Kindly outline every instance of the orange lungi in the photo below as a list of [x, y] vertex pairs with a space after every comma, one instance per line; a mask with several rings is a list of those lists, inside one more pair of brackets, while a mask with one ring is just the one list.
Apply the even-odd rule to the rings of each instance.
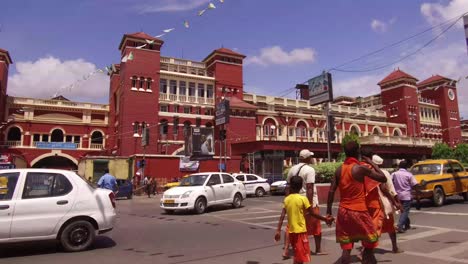
[[306, 263], [310, 262], [310, 249], [308, 237], [307, 233], [289, 233], [289, 240], [294, 250], [294, 262], [301, 263]]
[[372, 219], [373, 225], [374, 223], [375, 230], [378, 236], [381, 236], [384, 219], [384, 213], [382, 209], [380, 208], [368, 208], [369, 213]]
[[396, 232], [395, 228], [395, 224], [393, 214], [390, 214], [387, 219], [384, 216], [383, 221], [383, 223], [381, 233], [394, 233]]
[[[310, 237], [311, 235], [314, 236], [321, 235], [322, 231], [321, 222], [320, 220], [314, 217], [313, 217], [307, 213], [306, 212], [305, 216], [307, 231], [307, 233]], [[313, 208], [314, 214], [320, 215], [320, 210], [318, 206], [317, 206]]]

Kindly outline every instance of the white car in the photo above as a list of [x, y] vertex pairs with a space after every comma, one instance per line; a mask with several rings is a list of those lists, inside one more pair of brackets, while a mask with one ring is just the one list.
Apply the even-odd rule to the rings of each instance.
[[267, 179], [261, 178], [261, 177], [254, 174], [234, 174], [234, 177], [238, 180], [244, 183], [244, 184], [246, 188], [247, 195], [254, 195], [258, 197], [263, 197], [266, 193], [270, 192], [270, 185], [267, 181]]
[[196, 173], [182, 179], [179, 186], [170, 189], [164, 192], [162, 199], [160, 201], [161, 208], [165, 210], [166, 213], [171, 214], [176, 210], [194, 210], [198, 214], [204, 213], [207, 207], [219, 204], [231, 204], [235, 208], [241, 207], [242, 200], [246, 198], [246, 191], [244, 185], [235, 179], [230, 175], [226, 173], [212, 172], [207, 172], [205, 173]]
[[48, 169], [9, 169], [0, 171], [0, 184], [7, 187], [0, 190], [0, 243], [20, 242], [38, 240], [58, 240], [66, 251], [81, 251], [87, 249], [94, 241], [96, 235], [112, 230], [116, 219], [115, 202], [115, 196], [112, 191], [104, 189], [96, 189], [75, 173], [71, 171]]
[[271, 184], [270, 189], [271, 194], [285, 194], [287, 185], [287, 181], [276, 181]]

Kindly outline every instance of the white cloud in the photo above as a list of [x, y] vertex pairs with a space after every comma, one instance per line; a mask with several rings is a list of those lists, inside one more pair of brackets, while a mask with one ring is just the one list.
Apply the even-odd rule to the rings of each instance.
[[372, 20], [370, 25], [371, 27], [375, 32], [382, 33], [386, 32], [389, 28], [389, 27], [395, 23], [397, 19], [395, 17], [393, 18], [392, 18], [386, 22], [381, 20], [375, 19]]
[[[468, 119], [468, 92], [468, 81], [464, 78], [468, 72], [468, 64], [466, 64], [466, 45], [462, 42], [457, 43], [445, 44], [428, 50], [423, 53], [419, 53], [411, 58], [395, 66], [419, 79], [421, 81], [435, 74], [439, 74], [446, 77], [457, 80], [461, 77], [461, 81], [457, 85], [457, 90], [460, 115]], [[379, 93], [381, 88], [376, 84], [390, 73], [391, 69], [377, 74], [371, 74], [363, 75], [353, 78], [336, 81], [334, 85], [334, 94], [337, 96], [341, 95], [356, 96], [366, 96]]]
[[[93, 63], [87, 62], [82, 59], [63, 61], [50, 55], [49, 57], [41, 58], [33, 62], [16, 62], [16, 73], [9, 78], [8, 85], [8, 94], [15, 96], [45, 98], [52, 98], [57, 92], [71, 100], [75, 98], [80, 100], [105, 102], [108, 96], [109, 84], [109, 77], [103, 73], [97, 73], [84, 82], [83, 77], [98, 69]], [[64, 88], [74, 83], [74, 87], [69, 90]]]
[[447, 20], [455, 17], [460, 15], [464, 12], [468, 11], [468, 0], [451, 0], [445, 5], [438, 3], [423, 3], [421, 6], [420, 11], [427, 21], [429, 23], [432, 25], [437, 25]]
[[382, 33], [387, 31], [387, 23], [384, 22], [376, 19], [373, 19], [371, 23], [371, 28], [376, 32]]
[[260, 49], [260, 54], [257, 56], [248, 57], [245, 62], [247, 64], [257, 64], [265, 66], [274, 64], [281, 65], [287, 65], [301, 63], [310, 63], [316, 61], [316, 51], [311, 48], [302, 48], [294, 49], [289, 52], [285, 51], [279, 46], [273, 46]]
[[136, 8], [140, 13], [147, 13], [168, 12], [177, 12], [191, 10], [201, 6], [211, 1], [209, 0], [158, 0], [154, 1], [150, 0], [145, 2], [147, 3], [137, 5]]

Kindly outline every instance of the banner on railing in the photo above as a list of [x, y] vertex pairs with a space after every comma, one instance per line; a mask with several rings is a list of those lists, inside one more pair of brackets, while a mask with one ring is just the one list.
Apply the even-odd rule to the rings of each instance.
[[36, 142], [36, 146], [37, 148], [46, 149], [76, 149], [77, 147], [75, 143], [67, 142]]

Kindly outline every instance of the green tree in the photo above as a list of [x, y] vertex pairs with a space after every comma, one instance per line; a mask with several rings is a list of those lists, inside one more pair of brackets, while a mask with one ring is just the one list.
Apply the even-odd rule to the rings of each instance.
[[445, 143], [437, 143], [433, 146], [432, 151], [432, 159], [449, 159], [453, 158], [453, 152], [451, 148]]
[[[356, 141], [359, 145], [360, 143], [359, 137], [358, 135], [354, 133], [349, 133], [351, 134], [346, 134], [343, 138], [341, 145], [343, 149], [346, 144], [351, 141]], [[345, 160], [346, 156], [344, 152], [345, 151], [343, 151], [339, 153], [337, 159], [338, 162], [342, 162]]]
[[453, 157], [458, 160], [462, 163], [467, 164], [468, 162], [468, 144], [466, 144], [462, 143], [457, 145], [453, 152]]

